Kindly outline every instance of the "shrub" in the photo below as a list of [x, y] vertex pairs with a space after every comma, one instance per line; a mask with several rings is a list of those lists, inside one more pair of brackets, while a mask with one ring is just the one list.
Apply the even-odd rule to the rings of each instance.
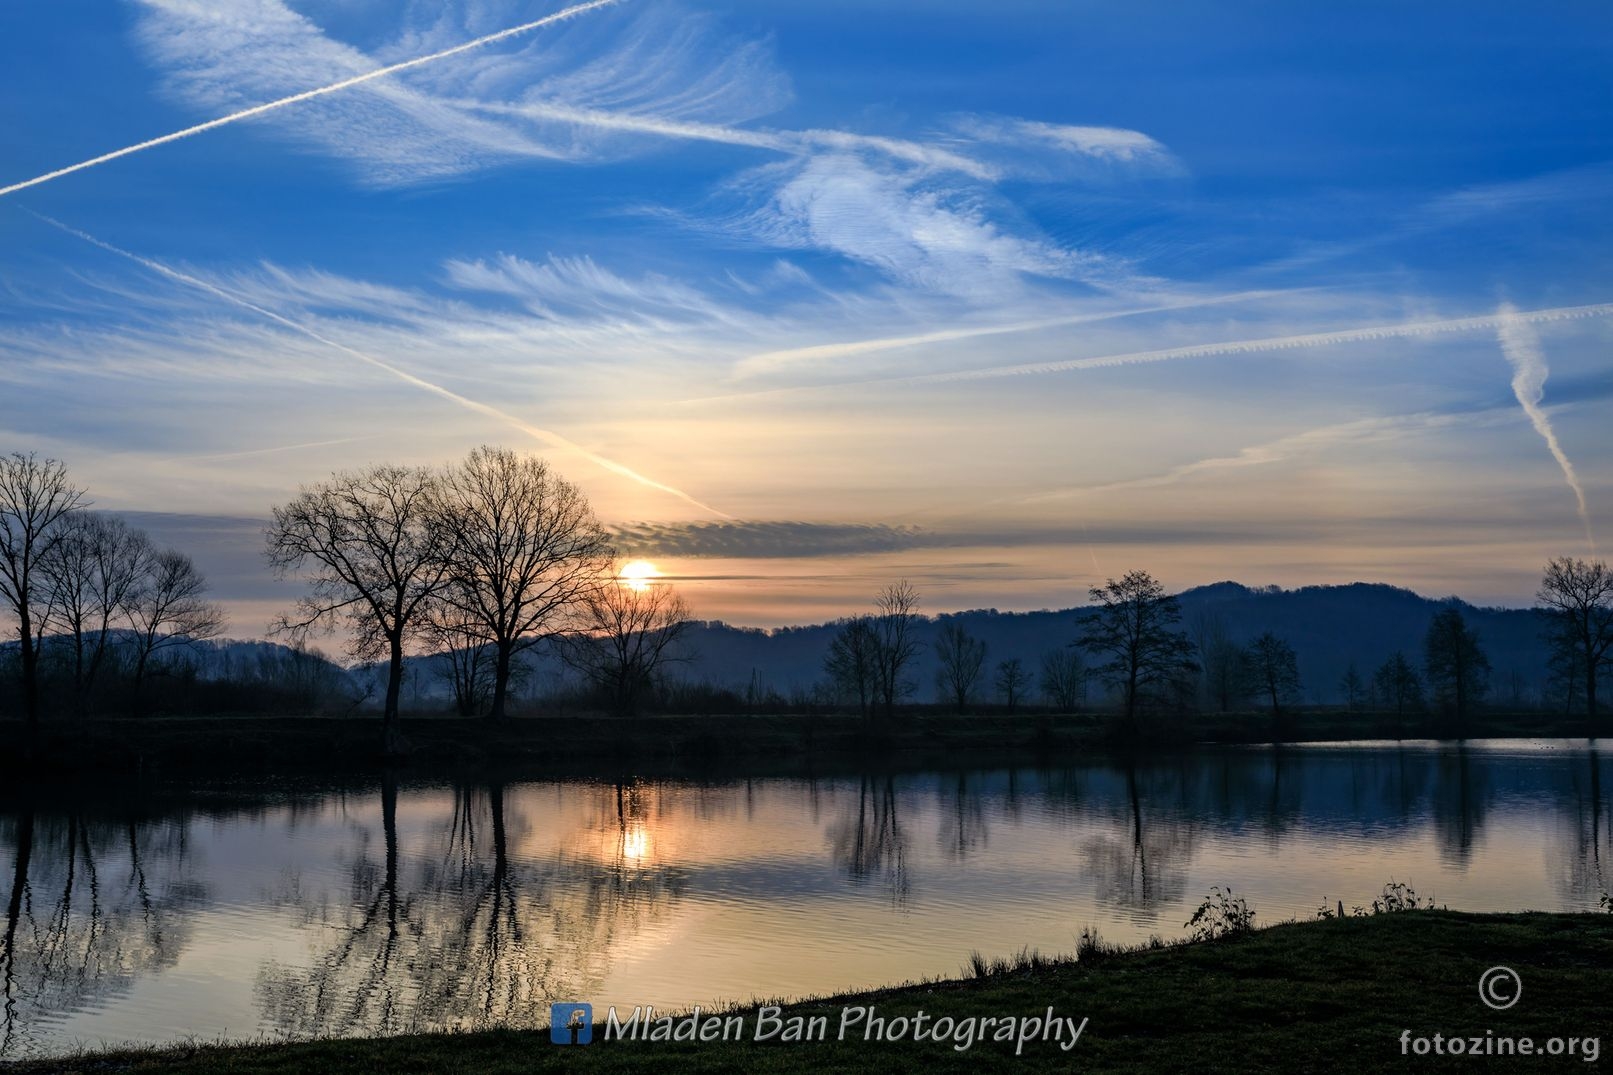
[[1230, 888], [1223, 890], [1218, 886], [1212, 888], [1184, 926], [1190, 930], [1190, 940], [1196, 942], [1239, 937], [1252, 932], [1255, 912], [1242, 897], [1235, 896]]

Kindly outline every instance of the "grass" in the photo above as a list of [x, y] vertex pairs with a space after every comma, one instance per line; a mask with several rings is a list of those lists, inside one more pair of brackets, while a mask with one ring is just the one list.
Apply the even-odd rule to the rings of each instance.
[[[1466, 1057], [1403, 1057], [1401, 1037], [1494, 1035], [1537, 1039], [1599, 1036], [1610, 1027], [1607, 984], [1613, 971], [1613, 914], [1482, 914], [1421, 910], [1280, 925], [1230, 939], [1118, 951], [1092, 938], [1101, 957], [1051, 961], [1031, 953], [1009, 961], [978, 960], [982, 974], [964, 980], [927, 983], [787, 1006], [786, 1014], [828, 1016], [831, 1041], [811, 1044], [598, 1042], [585, 1048], [553, 1046], [545, 1033], [512, 1031], [98, 1054], [16, 1066], [14, 1075], [78, 1072], [327, 1073], [699, 1072], [965, 1072], [988, 1066], [1030, 1071], [1183, 1072], [1456, 1070], [1476, 1065], [1493, 1070], [1594, 1070], [1580, 1058], [1476, 1061]], [[1067, 1053], [1050, 1044], [1032, 1044], [1016, 1059], [1012, 1045], [987, 1041], [960, 1052], [949, 1043], [833, 1041], [840, 1010], [846, 1004], [875, 1005], [880, 1015], [950, 1017], [1056, 1014], [1090, 1019], [1077, 1047]], [[1497, 964], [1515, 968], [1525, 985], [1521, 1001], [1508, 1011], [1491, 1011], [1478, 998], [1480, 975]]]

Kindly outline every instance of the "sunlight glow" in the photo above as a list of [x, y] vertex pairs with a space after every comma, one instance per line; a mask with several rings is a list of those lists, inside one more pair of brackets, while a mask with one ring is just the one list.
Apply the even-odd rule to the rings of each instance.
[[620, 572], [619, 577], [623, 584], [637, 592], [644, 592], [661, 573], [653, 564], [645, 560], [633, 560], [624, 565]]

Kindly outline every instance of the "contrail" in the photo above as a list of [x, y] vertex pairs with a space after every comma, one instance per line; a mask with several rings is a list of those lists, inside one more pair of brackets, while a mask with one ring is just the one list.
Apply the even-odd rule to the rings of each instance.
[[911, 376], [790, 386], [682, 400], [684, 405], [842, 389], [917, 385], [1049, 374], [1095, 368], [1328, 346], [1343, 343], [1499, 329], [1507, 318], [1521, 325], [1613, 315], [1613, 302], [1581, 306], [1549, 308], [1493, 315], [1381, 325], [1318, 333], [1250, 339], [1011, 366], [996, 366]]
[[808, 346], [756, 354], [735, 363], [735, 377], [746, 378], [782, 366], [803, 361], [840, 358], [912, 347], [999, 335], [1016, 334], [1171, 311], [1265, 299], [1312, 289], [1293, 289], [1288, 291], [1274, 290], [1249, 291], [1134, 308], [1073, 315], [1014, 323], [940, 330], [914, 335], [876, 338]]
[[1, 197], [104, 163], [294, 104], [333, 93], [398, 72], [426, 64], [516, 36], [617, 2], [617, 0], [589, 0], [548, 16], [497, 32], [427, 55], [390, 65], [362, 74], [255, 106], [165, 135], [101, 155], [0, 189]]
[[575, 453], [606, 470], [653, 489], [669, 494], [711, 514], [727, 520], [736, 518], [704, 503], [683, 491], [648, 477], [622, 464], [593, 452], [555, 432], [535, 426], [507, 412], [450, 390], [326, 336], [300, 323], [250, 301], [214, 284], [113, 245], [49, 217], [29, 211], [36, 218], [101, 249], [132, 261], [164, 277], [208, 293], [231, 304], [250, 311], [320, 343], [333, 348], [415, 387], [497, 421], [557, 448]]
[[551, 102], [512, 104], [464, 100], [449, 102], [467, 110], [595, 127], [602, 130], [649, 135], [671, 139], [703, 141], [801, 155], [813, 148], [844, 149], [873, 149], [909, 163], [955, 170], [981, 180], [999, 179], [1001, 170], [962, 154], [908, 140], [824, 129], [785, 130], [751, 129], [653, 115], [582, 108]]
[[1499, 308], [1497, 334], [1501, 348], [1513, 371], [1511, 386], [1515, 396], [1560, 467], [1577, 501], [1578, 512], [1585, 528], [1587, 541], [1594, 555], [1596, 548], [1585, 492], [1571, 461], [1561, 446], [1547, 415], [1540, 406], [1549, 369], [1537, 336], [1525, 315], [1520, 314], [1510, 302], [1503, 302]]

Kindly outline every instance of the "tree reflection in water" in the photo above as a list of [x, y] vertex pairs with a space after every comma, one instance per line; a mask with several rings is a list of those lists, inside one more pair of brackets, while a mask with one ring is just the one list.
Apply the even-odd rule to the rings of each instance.
[[1160, 907], [1178, 901], [1185, 891], [1188, 867], [1193, 853], [1192, 827], [1163, 813], [1151, 817], [1146, 809], [1136, 766], [1128, 765], [1125, 770], [1125, 836], [1105, 835], [1089, 839], [1082, 848], [1085, 869], [1092, 878], [1097, 899], [1151, 923]]
[[856, 805], [829, 826], [828, 834], [833, 859], [852, 881], [858, 884], [877, 882], [883, 886], [893, 903], [903, 904], [911, 892], [908, 871], [908, 837], [899, 820], [894, 778], [888, 774], [878, 778], [864, 773], [859, 782]]
[[[535, 1025], [547, 1021], [550, 1001], [594, 993], [610, 964], [613, 947], [667, 912], [683, 891], [681, 871], [649, 861], [645, 852], [646, 790], [634, 784], [605, 789], [581, 784], [567, 791], [598, 799], [597, 821], [573, 835], [580, 851], [561, 845], [535, 860], [515, 850], [528, 831], [525, 815], [510, 805], [510, 789], [500, 782], [454, 789], [451, 810], [423, 854], [409, 856], [399, 849], [396, 784], [389, 779], [382, 792], [383, 863], [361, 854], [352, 867], [353, 897], [330, 921], [308, 912], [322, 926], [309, 966], [268, 963], [258, 975], [257, 996], [266, 1022], [287, 1036], [395, 1033], [415, 1030]], [[614, 835], [610, 853], [591, 853], [602, 833]]]
[[[149, 827], [89, 818], [78, 811], [43, 817], [27, 807], [13, 818], [8, 836], [13, 856], [4, 930], [0, 935], [0, 1058], [9, 1059], [30, 1052], [30, 1030], [42, 1020], [91, 1007], [128, 988], [141, 977], [173, 964], [187, 941], [190, 923], [184, 911], [206, 897], [200, 886], [185, 878], [186, 859], [162, 843], [176, 834], [172, 824]], [[145, 862], [152, 843], [156, 843], [165, 874], [153, 881]]]

